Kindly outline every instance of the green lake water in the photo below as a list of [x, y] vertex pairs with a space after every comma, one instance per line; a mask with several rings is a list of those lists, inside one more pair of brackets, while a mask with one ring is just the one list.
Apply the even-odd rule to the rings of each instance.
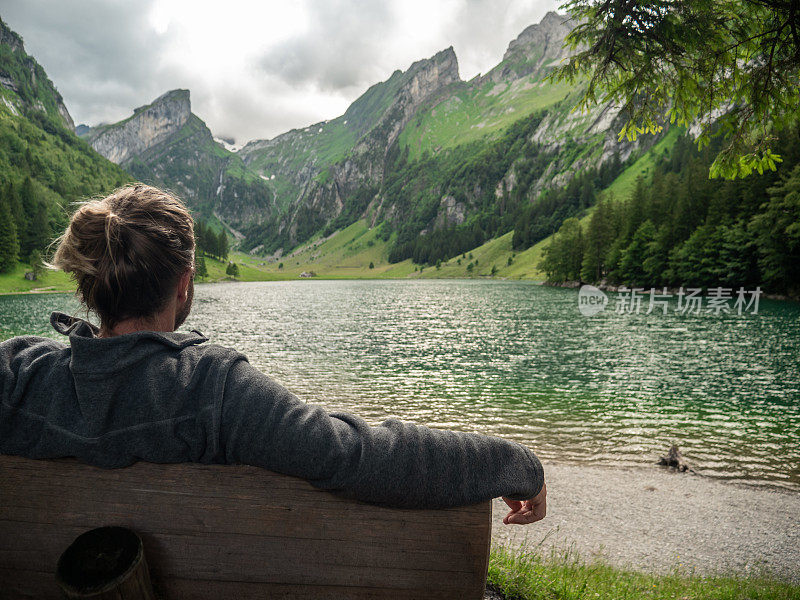
[[[391, 416], [436, 427], [501, 435], [528, 444], [543, 460], [600, 465], [649, 465], [674, 441], [699, 474], [800, 490], [800, 303], [761, 301], [758, 313], [740, 315], [618, 314], [609, 310], [588, 318], [579, 314], [577, 291], [549, 288], [529, 283], [462, 280], [417, 281], [309, 281], [197, 285], [194, 309], [183, 329], [199, 329], [214, 342], [243, 351], [250, 362], [306, 400], [354, 412], [375, 423]], [[78, 314], [76, 301], [68, 294], [0, 296], [0, 338], [27, 333], [65, 339], [50, 328], [48, 317], [53, 309]]]

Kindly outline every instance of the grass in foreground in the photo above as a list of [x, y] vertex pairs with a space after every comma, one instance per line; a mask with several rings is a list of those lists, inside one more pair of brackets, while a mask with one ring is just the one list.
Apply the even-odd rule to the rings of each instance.
[[619, 600], [623, 599], [674, 600], [800, 600], [800, 586], [794, 585], [765, 577], [737, 578], [731, 576], [705, 577], [677, 572], [669, 575], [656, 575], [623, 570], [601, 562], [584, 562], [572, 552], [543, 556], [540, 552], [523, 550], [515, 551], [506, 547], [493, 547], [490, 556], [488, 583], [510, 600]]

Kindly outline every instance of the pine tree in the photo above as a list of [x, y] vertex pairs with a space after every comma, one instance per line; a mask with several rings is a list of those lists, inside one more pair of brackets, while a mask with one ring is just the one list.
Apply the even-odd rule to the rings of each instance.
[[16, 228], [9, 205], [5, 197], [0, 197], [0, 272], [7, 272], [11, 270], [16, 266], [19, 252], [19, 245]]
[[44, 264], [40, 250], [33, 250], [30, 255], [30, 263], [31, 269], [33, 273], [34, 279], [38, 279], [44, 270]]
[[617, 233], [614, 220], [614, 211], [611, 199], [605, 199], [598, 204], [593, 213], [585, 237], [585, 248], [581, 271], [581, 281], [595, 282], [601, 280], [607, 273], [606, 257]]
[[27, 227], [27, 218], [16, 186], [9, 180], [6, 185], [5, 190], [5, 196], [7, 201], [18, 232], [24, 231]]
[[563, 6], [576, 25], [566, 39], [573, 50], [569, 59], [557, 67], [556, 78], [586, 82], [579, 106], [583, 108], [610, 101], [623, 108], [626, 119], [619, 134], [633, 141], [640, 132], [657, 133], [667, 122], [683, 126], [702, 123], [697, 142], [700, 147], [724, 136], [724, 147], [719, 148], [709, 174], [729, 178], [746, 176], [755, 170], [759, 173], [776, 168], [777, 157], [770, 147], [775, 141], [774, 133], [788, 128], [798, 118], [797, 85], [800, 63], [797, 2], [784, 0], [676, 2], [580, 0], [568, 0]]
[[217, 244], [216, 253], [220, 260], [227, 260], [229, 252], [229, 244], [227, 235], [224, 229], [219, 232], [219, 234], [217, 237]]
[[759, 264], [765, 279], [775, 289], [797, 293], [800, 286], [800, 234], [800, 165], [796, 165], [790, 174], [779, 184], [769, 189], [770, 199], [764, 206], [764, 211], [752, 219], [752, 228], [755, 233], [759, 252]]
[[197, 221], [195, 224], [194, 231], [196, 248], [198, 253], [208, 253], [207, 244], [207, 240], [206, 229], [205, 225], [203, 221]]
[[204, 256], [195, 256], [195, 277], [204, 278], [208, 276], [208, 272]]
[[543, 258], [538, 267], [546, 273], [548, 281], [558, 282], [569, 281], [579, 281], [581, 277], [581, 268], [583, 260], [584, 242], [582, 228], [578, 219], [573, 217], [565, 220], [561, 227], [553, 237], [550, 245], [544, 249]]
[[651, 221], [647, 220], [638, 228], [632, 238], [631, 242], [623, 253], [621, 261], [621, 269], [623, 280], [633, 285], [644, 285], [648, 283], [644, 267], [644, 263], [650, 256], [650, 248], [649, 244], [653, 241], [656, 233], [655, 227]]
[[37, 195], [34, 182], [31, 177], [27, 177], [21, 186], [19, 196], [25, 215], [25, 227], [17, 227], [21, 256], [26, 257], [35, 249], [43, 249], [47, 242], [50, 231], [46, 208]]
[[50, 241], [51, 231], [47, 209], [43, 202], [39, 202], [33, 218], [30, 223], [27, 234], [30, 246], [25, 248], [21, 248], [21, 255], [25, 256], [36, 250], [41, 250], [45, 248]]

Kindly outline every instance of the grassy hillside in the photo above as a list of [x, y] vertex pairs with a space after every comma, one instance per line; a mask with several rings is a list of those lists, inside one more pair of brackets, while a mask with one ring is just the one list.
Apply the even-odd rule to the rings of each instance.
[[21, 36], [14, 32], [0, 19], [0, 73], [5, 81], [0, 87], [3, 97], [0, 103], [15, 109], [33, 109], [44, 114], [55, 122], [64, 126], [68, 129], [74, 126], [63, 104], [63, 99], [44, 70], [33, 57], [25, 52]]
[[399, 139], [400, 147], [409, 149], [409, 158], [414, 159], [426, 152], [433, 152], [471, 142], [483, 138], [492, 139], [503, 130], [519, 119], [537, 111], [554, 105], [565, 98], [573, 88], [565, 84], [540, 81], [532, 75], [509, 83], [486, 81], [478, 87], [465, 87], [438, 104], [418, 113], [404, 129]]
[[32, 178], [37, 197], [47, 205], [51, 220], [55, 222], [62, 220], [61, 209], [67, 201], [112, 189], [131, 179], [127, 173], [98, 154], [85, 142], [68, 129], [57, 108], [61, 103], [61, 97], [40, 66], [20, 46], [15, 49], [0, 43], [0, 75], [10, 80], [17, 91], [8, 86], [0, 86], [0, 185], [4, 191], [9, 182], [19, 187], [26, 178]]
[[[390, 243], [379, 238], [379, 228], [370, 228], [363, 219], [327, 238], [317, 237], [288, 255], [273, 262], [241, 253], [233, 253], [230, 259], [240, 265], [241, 275], [238, 279], [244, 281], [290, 279], [299, 278], [302, 272], [314, 272], [316, 277], [326, 279], [353, 278], [459, 278], [492, 276], [492, 268], [496, 266], [495, 277], [502, 278], [542, 280], [544, 275], [536, 267], [541, 255], [541, 244], [518, 253], [511, 248], [511, 232], [488, 242], [467, 253], [436, 266], [419, 267], [408, 260], [391, 264], [387, 260]], [[214, 261], [214, 269], [207, 258], [209, 269], [209, 280], [224, 279], [224, 264]]]
[[35, 281], [29, 281], [24, 278], [25, 272], [30, 270], [30, 266], [24, 263], [18, 263], [16, 267], [9, 272], [0, 274], [0, 294], [32, 292], [59, 291], [74, 291], [75, 287], [69, 276], [62, 272], [46, 271]]
[[[330, 121], [318, 123], [304, 128], [292, 130], [267, 142], [257, 142], [240, 152], [251, 170], [268, 179], [275, 189], [277, 202], [280, 209], [285, 209], [301, 190], [294, 176], [310, 166], [319, 170], [343, 158], [356, 142], [356, 134], [347, 118], [342, 116]], [[264, 150], [252, 150], [257, 146]]]

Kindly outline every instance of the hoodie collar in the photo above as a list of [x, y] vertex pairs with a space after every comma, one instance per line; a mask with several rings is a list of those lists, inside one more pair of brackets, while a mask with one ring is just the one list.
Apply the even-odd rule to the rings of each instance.
[[[164, 345], [177, 350], [208, 341], [208, 338], [195, 329], [190, 332], [169, 332], [141, 331], [105, 338], [98, 337], [99, 328], [85, 320], [57, 311], [51, 313], [50, 321], [53, 328], [61, 334], [69, 336], [72, 352], [71, 366], [73, 370], [108, 371], [120, 369], [133, 358], [149, 352], [144, 347], [150, 347], [150, 352], [154, 351], [153, 344]], [[102, 363], [108, 365], [108, 369], [102, 368]]]

